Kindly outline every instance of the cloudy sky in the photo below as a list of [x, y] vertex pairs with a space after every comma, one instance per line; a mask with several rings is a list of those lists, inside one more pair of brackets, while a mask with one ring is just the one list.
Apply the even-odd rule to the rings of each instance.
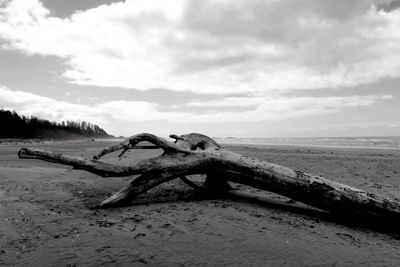
[[0, 108], [11, 109], [26, 115], [34, 115], [52, 120], [84, 120], [96, 123], [112, 134], [128, 136], [140, 132], [150, 132], [161, 135], [201, 132], [212, 136], [261, 137], [346, 136], [400, 135], [400, 1], [388, 0], [176, 0], [128, 0], [124, 1], [98, 0], [0, 0]]

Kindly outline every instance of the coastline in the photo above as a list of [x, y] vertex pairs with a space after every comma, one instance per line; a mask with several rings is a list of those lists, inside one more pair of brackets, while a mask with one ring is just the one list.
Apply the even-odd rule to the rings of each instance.
[[219, 142], [219, 144], [227, 146], [245, 146], [262, 147], [266, 148], [273, 147], [279, 148], [288, 147], [294, 148], [299, 147], [305, 148], [328, 149], [339, 149], [348, 150], [354, 149], [377, 150], [400, 150], [400, 147], [393, 147], [389, 146], [385, 147], [381, 146], [380, 147], [376, 146], [360, 146], [338, 145], [328, 145], [306, 144], [296, 144], [284, 143], [280, 144], [272, 143], [250, 143], [252, 142], [247, 143], [223, 142]]
[[266, 146], [281, 146], [304, 147], [329, 148], [338, 148], [349, 149], [353, 148], [366, 149], [393, 149], [397, 150], [400, 149], [400, 136], [364, 136], [360, 137], [354, 136], [356, 137], [317, 137], [295, 138], [217, 138], [218, 142], [222, 144], [235, 145], [243, 145]]

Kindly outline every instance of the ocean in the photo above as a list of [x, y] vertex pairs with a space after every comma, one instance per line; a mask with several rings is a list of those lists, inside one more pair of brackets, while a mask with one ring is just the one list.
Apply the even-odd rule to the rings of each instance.
[[215, 138], [216, 141], [222, 144], [242, 144], [265, 145], [278, 145], [301, 146], [330, 147], [342, 147], [363, 148], [400, 149], [400, 136], [374, 136], [370, 137], [318, 137], [296, 138], [235, 138], [231, 137], [227, 138]]

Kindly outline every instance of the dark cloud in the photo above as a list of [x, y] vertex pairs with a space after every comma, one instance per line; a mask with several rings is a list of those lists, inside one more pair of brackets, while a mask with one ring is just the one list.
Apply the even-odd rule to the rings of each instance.
[[125, 0], [41, 0], [45, 7], [49, 9], [52, 15], [56, 17], [64, 18], [69, 16], [77, 11], [82, 11], [99, 6], [105, 4], [111, 4], [117, 2], [122, 2]]
[[385, 10], [383, 11], [389, 12], [396, 9], [400, 8], [400, 0], [390, 0], [392, 1], [385, 2], [376, 6], [378, 7], [376, 8], [380, 9]]
[[252, 1], [239, 1], [231, 2], [205, 0], [201, 1], [186, 1], [185, 16], [184, 20], [187, 27], [191, 30], [208, 33], [215, 36], [226, 37], [247, 37], [262, 41], [275, 42], [283, 42], [294, 45], [301, 40], [308, 39], [317, 33], [315, 27], [311, 29], [309, 23], [302, 23], [305, 18], [313, 19], [316, 23], [333, 22], [337, 22], [343, 24], [347, 21], [352, 21], [356, 17], [363, 15], [372, 5], [372, 1], [358, 0], [337, 0], [333, 1], [329, 0], [315, 0], [303, 1], [299, 0], [271, 1], [258, 0]]

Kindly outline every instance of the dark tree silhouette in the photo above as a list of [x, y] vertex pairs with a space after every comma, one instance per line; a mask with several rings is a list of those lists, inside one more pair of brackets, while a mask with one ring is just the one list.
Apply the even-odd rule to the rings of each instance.
[[59, 123], [50, 121], [32, 116], [28, 118], [28, 117], [18, 115], [15, 111], [0, 109], [0, 122], [2, 126], [0, 129], [0, 138], [43, 138], [54, 139], [69, 138], [90, 137], [111, 137], [110, 135], [97, 125], [87, 122], [63, 121]]

